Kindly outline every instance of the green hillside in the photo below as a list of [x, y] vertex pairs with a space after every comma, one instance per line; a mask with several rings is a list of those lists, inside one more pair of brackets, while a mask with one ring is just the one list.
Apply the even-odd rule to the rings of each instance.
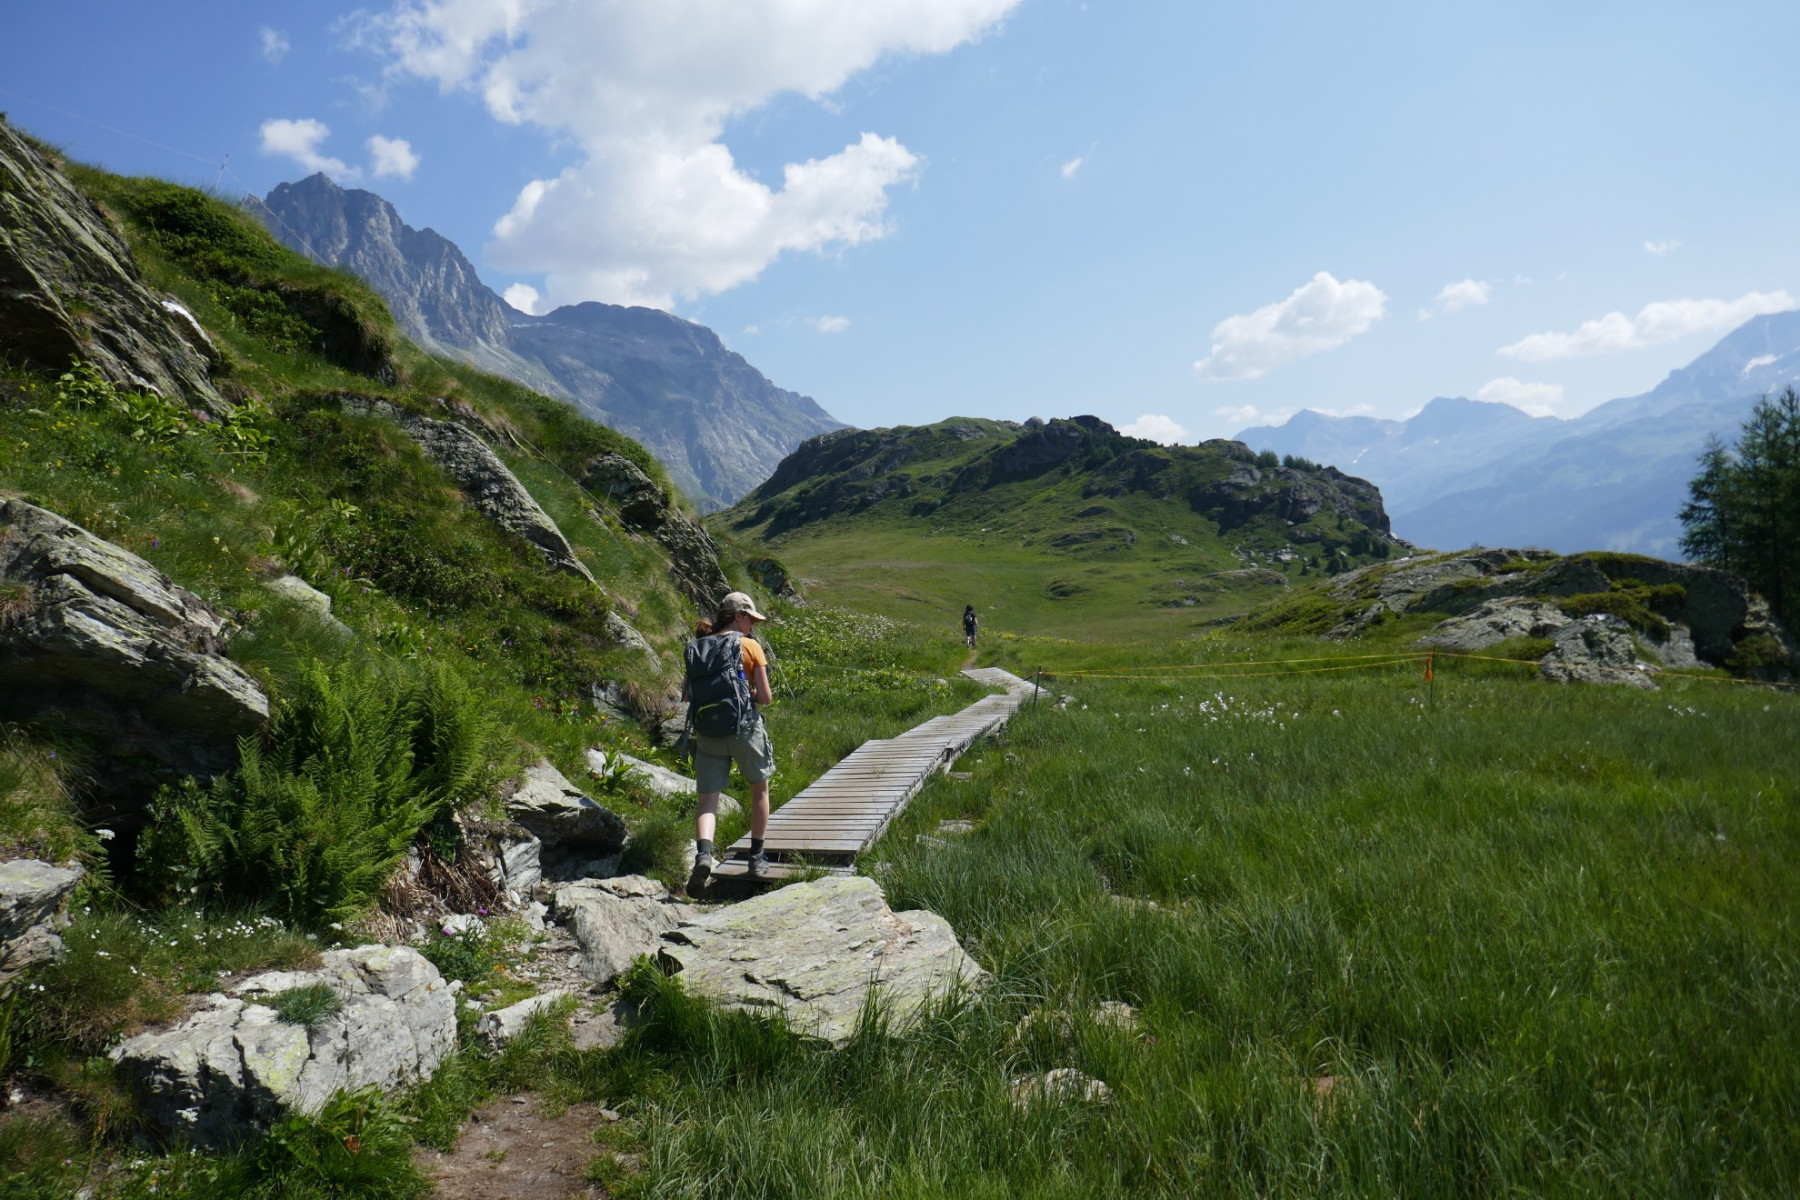
[[1123, 435], [1093, 416], [1022, 424], [961, 417], [927, 426], [831, 433], [806, 441], [757, 491], [711, 520], [715, 530], [767, 546], [823, 600], [953, 626], [964, 604], [975, 604], [990, 632], [1026, 630], [1076, 636], [1164, 636], [1186, 632], [1267, 599], [1295, 581], [1385, 559], [1394, 546], [1378, 492], [1366, 483], [1300, 460], [1256, 456], [1238, 442], [1213, 441], [1198, 447], [1167, 447]]

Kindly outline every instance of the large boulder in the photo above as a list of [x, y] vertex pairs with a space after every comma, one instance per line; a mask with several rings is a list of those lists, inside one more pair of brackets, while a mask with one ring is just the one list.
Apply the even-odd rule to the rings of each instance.
[[102, 212], [72, 185], [55, 163], [0, 118], [0, 357], [44, 370], [63, 371], [77, 355], [114, 383], [128, 388], [153, 390], [165, 397], [223, 415], [231, 409], [209, 380], [210, 347], [205, 335], [180, 303], [152, 292], [142, 282], [129, 247]]
[[609, 855], [623, 850], [629, 834], [623, 820], [578, 789], [546, 760], [529, 767], [507, 802], [508, 817], [541, 839], [545, 850], [579, 850], [595, 855]]
[[641, 876], [622, 876], [609, 879], [588, 879], [557, 889], [552, 902], [552, 915], [570, 928], [581, 947], [581, 972], [587, 979], [599, 984], [609, 984], [639, 956], [656, 954], [660, 948], [662, 935], [697, 917], [699, 910], [674, 898], [661, 882]]
[[650, 535], [668, 551], [675, 583], [702, 611], [710, 613], [731, 587], [719, 565], [716, 544], [704, 528], [680, 511], [668, 493], [648, 477], [638, 465], [622, 455], [606, 454], [594, 458], [584, 470], [583, 485], [594, 495], [607, 497], [617, 508], [619, 519], [627, 527]]
[[1473, 652], [1510, 639], [1548, 637], [1570, 624], [1572, 619], [1552, 604], [1515, 597], [1508, 597], [1485, 602], [1470, 612], [1444, 621], [1414, 644], [1458, 652]]
[[1656, 690], [1656, 684], [1638, 661], [1636, 643], [1629, 624], [1617, 616], [1602, 613], [1591, 615], [1571, 623], [1554, 637], [1554, 649], [1540, 661], [1539, 672], [1543, 678], [1554, 681], [1628, 685], [1647, 690]]
[[761, 1014], [780, 1014], [797, 1030], [840, 1046], [852, 1036], [873, 993], [892, 1030], [901, 1031], [916, 1022], [930, 1001], [960, 987], [978, 990], [987, 982], [987, 974], [961, 948], [946, 920], [929, 911], [892, 912], [875, 880], [845, 875], [800, 883], [686, 921], [664, 936], [660, 958], [666, 968], [679, 973], [687, 989], [728, 1008]]
[[17, 499], [0, 503], [0, 683], [0, 715], [15, 719], [53, 717], [91, 739], [99, 752], [93, 763], [98, 816], [112, 820], [108, 802], [126, 815], [159, 783], [185, 775], [213, 775], [236, 764], [236, 739], [255, 730], [269, 715], [268, 699], [247, 673], [222, 655], [224, 623], [213, 610], [141, 558], [48, 511]]
[[[246, 980], [226, 992], [212, 994], [176, 1025], [127, 1038], [110, 1056], [140, 1097], [142, 1113], [159, 1134], [211, 1149], [227, 1146], [265, 1128], [284, 1109], [314, 1114], [339, 1090], [376, 1086], [385, 1091], [430, 1078], [456, 1045], [455, 997], [434, 966], [414, 949], [375, 945], [325, 952], [321, 966], [313, 970], [268, 972]], [[271, 1005], [286, 990], [323, 984], [341, 999], [341, 1008], [309, 1029], [281, 1020]]]
[[36, 859], [17, 859], [0, 863], [0, 995], [6, 994], [12, 981], [24, 971], [59, 957], [63, 947], [59, 932], [68, 923], [64, 905], [83, 875], [79, 867], [58, 867]]

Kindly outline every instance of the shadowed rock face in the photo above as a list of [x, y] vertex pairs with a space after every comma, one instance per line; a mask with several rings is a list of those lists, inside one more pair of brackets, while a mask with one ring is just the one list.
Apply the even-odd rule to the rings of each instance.
[[593, 494], [607, 496], [619, 505], [619, 519], [629, 527], [649, 534], [668, 551], [676, 584], [704, 612], [712, 612], [731, 587], [718, 562], [716, 545], [707, 531], [676, 508], [670, 497], [627, 458], [611, 454], [597, 457], [585, 470], [582, 484]]
[[152, 292], [142, 283], [129, 248], [102, 213], [48, 159], [0, 119], [0, 356], [47, 370], [65, 370], [75, 355], [89, 362], [112, 383], [133, 388], [151, 388], [166, 397], [222, 414], [230, 408], [209, 380], [210, 344], [193, 320], [173, 300]]
[[131, 816], [157, 784], [188, 774], [207, 776], [226, 769], [237, 762], [236, 739], [255, 730], [269, 714], [267, 697], [247, 674], [221, 654], [223, 623], [213, 610], [137, 556], [48, 511], [15, 499], [0, 504], [0, 585], [7, 589], [0, 624], [0, 713], [15, 720], [52, 717], [90, 739], [98, 752], [91, 764], [99, 817]]

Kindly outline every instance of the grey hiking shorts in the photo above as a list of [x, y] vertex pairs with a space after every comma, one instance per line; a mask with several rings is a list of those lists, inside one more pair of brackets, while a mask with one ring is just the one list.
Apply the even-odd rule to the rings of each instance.
[[725, 791], [728, 782], [732, 763], [736, 763], [746, 781], [755, 784], [766, 783], [775, 771], [773, 749], [765, 727], [760, 717], [751, 732], [718, 738], [694, 735], [694, 760], [697, 791], [701, 795]]

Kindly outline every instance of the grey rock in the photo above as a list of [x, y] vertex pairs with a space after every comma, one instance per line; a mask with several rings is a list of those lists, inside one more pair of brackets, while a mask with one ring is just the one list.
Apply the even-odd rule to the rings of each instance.
[[609, 984], [639, 956], [657, 954], [663, 935], [698, 915], [696, 908], [675, 899], [660, 882], [641, 876], [625, 876], [608, 879], [591, 879], [557, 889], [551, 909], [555, 918], [570, 928], [581, 947], [581, 972], [588, 979], [599, 984]]
[[1638, 664], [1635, 640], [1628, 622], [1610, 614], [1594, 614], [1572, 623], [1556, 635], [1553, 650], [1540, 661], [1539, 672], [1543, 678], [1554, 681], [1628, 685], [1646, 690], [1656, 690], [1656, 684]]
[[1040, 1074], [1017, 1077], [1011, 1083], [1012, 1102], [1017, 1108], [1072, 1103], [1110, 1104], [1113, 1092], [1105, 1083], [1074, 1068], [1062, 1067], [1049, 1070]]
[[1507, 597], [1484, 602], [1468, 613], [1443, 621], [1429, 633], [1416, 641], [1415, 645], [1461, 652], [1473, 652], [1506, 640], [1523, 637], [1544, 638], [1569, 625], [1572, 619], [1551, 604], [1514, 597]]
[[65, 371], [74, 355], [90, 363], [110, 382], [129, 388], [154, 390], [162, 396], [222, 415], [232, 408], [210, 382], [208, 349], [204, 335], [195, 335], [192, 319], [175, 315], [143, 283], [128, 245], [104, 214], [74, 187], [57, 165], [0, 119], [0, 357], [45, 370]]
[[[227, 993], [213, 993], [176, 1025], [127, 1038], [110, 1056], [139, 1097], [143, 1113], [157, 1133], [210, 1149], [225, 1147], [263, 1129], [284, 1109], [313, 1114], [338, 1090], [375, 1086], [387, 1091], [429, 1078], [456, 1046], [455, 997], [431, 963], [411, 948], [373, 945], [325, 952], [321, 966], [313, 970], [268, 972], [245, 980]], [[281, 1021], [268, 1003], [285, 990], [315, 984], [331, 986], [342, 998], [343, 1008], [311, 1030]]]
[[1694, 669], [1704, 665], [1698, 657], [1691, 632], [1685, 625], [1672, 621], [1667, 636], [1657, 636], [1653, 631], [1645, 631], [1641, 639], [1644, 647], [1663, 667], [1673, 669]]
[[718, 562], [717, 546], [704, 528], [678, 509], [670, 495], [650, 479], [637, 464], [619, 454], [598, 455], [584, 470], [583, 484], [593, 495], [605, 497], [617, 506], [619, 520], [629, 528], [649, 534], [668, 551], [676, 585], [704, 612], [711, 613], [725, 594], [732, 590]]
[[395, 420], [429, 457], [456, 481], [471, 505], [501, 527], [529, 541], [541, 551], [553, 568], [594, 583], [591, 572], [576, 554], [560, 529], [488, 444], [478, 434], [458, 422], [437, 420], [401, 410], [383, 401], [346, 396], [346, 406], [375, 412]]
[[485, 1013], [477, 1022], [477, 1033], [491, 1045], [500, 1045], [515, 1038], [533, 1017], [553, 1009], [557, 1003], [573, 993], [565, 989], [552, 989], [498, 1010]]
[[[646, 786], [664, 796], [681, 799], [697, 796], [695, 779], [659, 765], [622, 752], [616, 752], [610, 757], [625, 764], [634, 776]], [[591, 748], [587, 753], [590, 769], [602, 773], [607, 770], [608, 758], [606, 752]], [[732, 815], [741, 811], [740, 802], [722, 793], [717, 811], [721, 815]]]
[[654, 662], [660, 662], [660, 657], [646, 638], [615, 611], [609, 610], [604, 620], [604, 626], [607, 634], [619, 648], [641, 653]]
[[18, 500], [0, 501], [0, 583], [22, 586], [21, 602], [0, 626], [0, 714], [13, 719], [57, 718], [93, 740], [102, 753], [95, 757], [96, 819], [135, 813], [157, 784], [185, 775], [212, 775], [237, 762], [236, 738], [254, 731], [269, 714], [268, 699], [249, 675], [223, 655], [223, 622], [211, 608], [137, 556], [48, 511]]
[[874, 879], [845, 876], [795, 884], [695, 918], [665, 935], [661, 958], [667, 968], [678, 971], [689, 990], [728, 1008], [763, 1014], [780, 1014], [797, 1030], [840, 1046], [853, 1035], [872, 991], [894, 1030], [903, 1031], [917, 1021], [929, 1001], [959, 987], [979, 991], [989, 977], [961, 948], [947, 922], [927, 910], [893, 913]]
[[756, 579], [760, 586], [771, 595], [793, 603], [805, 603], [795, 579], [782, 563], [772, 557], [762, 556], [753, 558], [746, 563], [746, 567]]
[[266, 589], [281, 599], [306, 611], [320, 622], [345, 635], [352, 634], [351, 628], [332, 614], [332, 598], [296, 575], [288, 574], [266, 581], [264, 585]]
[[577, 1050], [608, 1049], [618, 1045], [637, 1020], [638, 1014], [635, 1005], [625, 998], [615, 996], [611, 1000], [591, 1009], [578, 1010], [571, 1020], [571, 1032], [574, 1045]]
[[579, 790], [545, 760], [527, 769], [516, 791], [507, 800], [508, 816], [538, 837], [546, 848], [583, 851], [591, 857], [601, 857], [621, 851], [627, 842], [628, 832], [622, 819]]
[[64, 947], [58, 932], [68, 924], [64, 905], [83, 875], [80, 867], [58, 867], [34, 858], [0, 862], [0, 994], [5, 994], [12, 980], [25, 971], [59, 957]]

